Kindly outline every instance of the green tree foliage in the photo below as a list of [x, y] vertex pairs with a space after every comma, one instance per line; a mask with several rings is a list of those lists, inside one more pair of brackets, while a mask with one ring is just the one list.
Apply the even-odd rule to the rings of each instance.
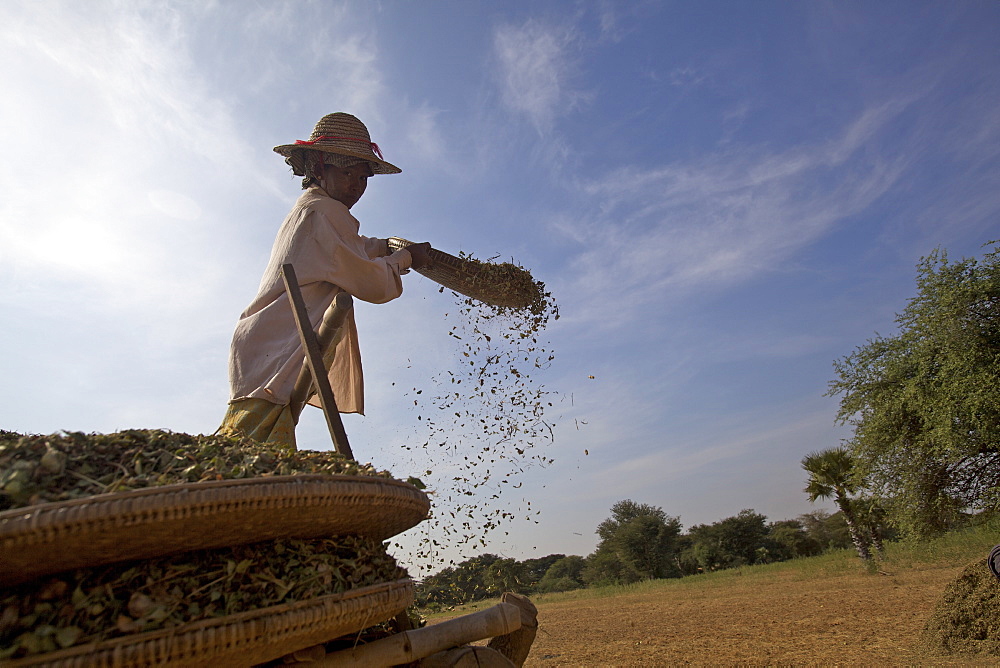
[[688, 564], [694, 562], [701, 571], [711, 571], [782, 560], [783, 546], [771, 537], [766, 517], [750, 509], [744, 509], [739, 514], [708, 525], [695, 525], [689, 529], [690, 546], [684, 559]]
[[571, 555], [564, 557], [553, 563], [538, 583], [537, 590], [544, 593], [562, 591], [567, 591], [584, 587], [583, 571], [586, 565], [586, 560], [580, 556]]
[[512, 558], [496, 559], [482, 570], [482, 582], [485, 595], [477, 598], [492, 597], [497, 597], [506, 592], [522, 593], [528, 590], [524, 578], [524, 564]]
[[839, 420], [855, 428], [849, 445], [859, 476], [882, 505], [891, 522], [909, 535], [924, 536], [950, 528], [961, 518], [962, 511], [996, 510], [1000, 504], [1000, 259], [995, 248], [979, 262], [972, 258], [950, 263], [945, 252], [939, 250], [922, 259], [917, 268], [917, 295], [895, 319], [899, 329], [895, 336], [878, 336], [834, 364], [837, 378], [830, 383], [829, 395], [840, 396]]
[[879, 556], [883, 556], [884, 552], [883, 542], [887, 533], [894, 533], [886, 529], [887, 521], [885, 509], [876, 497], [869, 496], [861, 496], [851, 501], [854, 516], [861, 529], [866, 535], [867, 540]]
[[627, 583], [646, 579], [680, 577], [675, 558], [681, 527], [679, 518], [667, 516], [661, 508], [624, 499], [611, 507], [611, 517], [602, 522], [595, 531], [601, 539], [596, 550], [588, 559], [582, 576], [588, 584]]
[[[484, 554], [464, 561], [456, 566], [446, 568], [423, 579], [416, 587], [416, 605], [421, 607], [436, 608], [460, 605], [482, 599], [496, 597], [506, 592], [530, 594], [537, 590], [539, 583], [554, 564], [567, 558], [562, 554], [555, 554], [540, 558], [520, 561], [510, 558], [503, 558], [493, 554]], [[581, 562], [583, 557], [573, 557]]]
[[[610, 518], [600, 524], [596, 532], [601, 539], [596, 550], [587, 557], [559, 554], [520, 561], [491, 554], [480, 555], [426, 577], [417, 585], [416, 605], [424, 608], [439, 609], [494, 597], [508, 591], [529, 595], [572, 590], [584, 587], [630, 583], [653, 578], [678, 577], [711, 570], [784, 560], [817, 554], [826, 549], [847, 547], [851, 544], [842, 514], [818, 510], [795, 519], [769, 523], [763, 515], [748, 510], [710, 525], [694, 526], [688, 534], [682, 534], [679, 518], [667, 516], [661, 508], [626, 500], [613, 505]], [[877, 508], [868, 504], [870, 499], [858, 498], [855, 513], [877, 513]]]
[[596, 550], [586, 557], [585, 566], [581, 574], [585, 584], [589, 586], [603, 586], [632, 583], [641, 580], [640, 576], [625, 565], [613, 550], [608, 548]]
[[[422, 606], [443, 606], [458, 605], [488, 597], [490, 588], [497, 581], [490, 576], [492, 564], [503, 560], [495, 554], [485, 554], [467, 560], [454, 567], [448, 567], [431, 576], [424, 578], [417, 589], [416, 604]], [[486, 577], [490, 577], [489, 583]]]
[[797, 519], [802, 525], [809, 538], [816, 541], [821, 547], [823, 551], [833, 549], [842, 549], [852, 547], [851, 537], [842, 513], [838, 512], [832, 514], [825, 510], [820, 509], [801, 515]]
[[805, 526], [800, 520], [785, 520], [777, 522], [772, 522], [769, 526], [769, 536], [775, 545], [774, 560], [787, 560], [792, 558], [814, 556], [820, 554], [823, 550], [823, 545], [814, 537], [810, 535]]
[[[566, 558], [565, 554], [551, 554], [540, 558], [528, 559], [522, 562], [523, 573], [522, 578], [529, 586], [542, 580], [554, 564]], [[582, 557], [573, 557], [577, 559], [582, 559]]]

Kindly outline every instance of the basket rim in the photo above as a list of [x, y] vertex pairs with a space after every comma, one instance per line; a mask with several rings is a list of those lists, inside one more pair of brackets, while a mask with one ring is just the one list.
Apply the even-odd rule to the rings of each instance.
[[[42, 665], [58, 668], [81, 665], [234, 666], [262, 663], [280, 658], [286, 654], [354, 632], [391, 618], [413, 603], [414, 581], [407, 578], [357, 588], [344, 592], [291, 603], [250, 610], [223, 617], [192, 622], [180, 626], [124, 636], [17, 659], [5, 664], [13, 667]], [[247, 652], [256, 652], [251, 658]]]
[[86, 506], [120, 502], [124, 500], [163, 495], [170, 496], [179, 492], [211, 490], [235, 487], [274, 486], [292, 483], [297, 484], [316, 482], [348, 481], [363, 484], [385, 485], [416, 489], [412, 484], [392, 478], [373, 476], [338, 474], [303, 474], [299, 475], [268, 475], [255, 477], [168, 484], [100, 494], [68, 500], [47, 502], [0, 511], [0, 537], [2, 537], [5, 523], [20, 517], [27, 517], [49, 512], [63, 512], [79, 506]]
[[431, 505], [426, 494], [409, 483], [380, 477], [312, 474], [178, 484], [119, 492], [19, 508], [0, 513], [0, 586], [19, 584], [44, 575], [123, 561], [152, 558], [193, 550], [219, 548], [278, 539], [358, 535], [382, 541], [420, 524], [427, 516]]

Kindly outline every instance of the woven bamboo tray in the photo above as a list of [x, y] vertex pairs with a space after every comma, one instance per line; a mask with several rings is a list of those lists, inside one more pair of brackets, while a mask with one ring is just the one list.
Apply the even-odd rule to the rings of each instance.
[[390, 619], [413, 602], [413, 582], [407, 579], [364, 587], [344, 593], [317, 598], [292, 604], [274, 606], [158, 631], [137, 634], [11, 661], [4, 666], [46, 666], [52, 668], [90, 668], [134, 666], [150, 666], [175, 668], [211, 666], [217, 668], [249, 666], [273, 660], [295, 651], [332, 640]]
[[390, 479], [365, 476], [303, 475], [177, 484], [26, 507], [0, 512], [0, 587], [28, 581], [46, 574], [128, 560], [146, 559], [193, 550], [217, 548], [285, 538], [318, 538], [342, 535], [358, 535], [381, 541], [411, 528], [427, 517], [430, 505], [426, 494], [410, 484]]
[[[433, 262], [431, 266], [414, 270], [422, 275], [447, 288], [466, 296], [497, 306], [520, 308], [526, 308], [532, 306], [538, 298], [538, 290], [529, 273], [512, 265], [508, 266], [510, 278], [507, 285], [499, 286], [489, 279], [482, 276], [483, 263], [462, 259], [431, 247], [429, 254]], [[387, 241], [390, 252], [394, 252], [412, 244], [409, 240], [397, 237], [390, 237]]]

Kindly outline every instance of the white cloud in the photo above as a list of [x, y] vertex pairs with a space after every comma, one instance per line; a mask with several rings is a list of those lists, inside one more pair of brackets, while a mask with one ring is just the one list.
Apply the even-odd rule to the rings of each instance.
[[[684, 296], [742, 281], [771, 269], [795, 251], [819, 238], [839, 221], [864, 209], [896, 183], [906, 166], [906, 155], [886, 160], [866, 150], [872, 140], [906, 105], [902, 103], [869, 109], [831, 141], [815, 146], [795, 147], [779, 153], [753, 147], [730, 147], [689, 164], [673, 164], [643, 171], [629, 167], [577, 187], [590, 208], [573, 219], [566, 217], [554, 223], [558, 230], [583, 247], [574, 262], [575, 288], [560, 287], [560, 292], [586, 294], [590, 305], [611, 300], [623, 307], [657, 303], [662, 306], [672, 296]], [[565, 308], [565, 313], [587, 318], [600, 317], [586, 303]]]
[[573, 67], [570, 50], [576, 38], [574, 30], [570, 26], [549, 27], [533, 19], [518, 27], [506, 25], [497, 28], [494, 37], [494, 49], [498, 60], [503, 103], [514, 111], [525, 115], [541, 136], [547, 134], [551, 129], [555, 120], [573, 106], [579, 98], [579, 93], [573, 90], [571, 82]]
[[[447, 151], [444, 137], [438, 122], [439, 111], [432, 108], [425, 102], [415, 108], [409, 109], [407, 113], [407, 135], [414, 154], [419, 155], [421, 160], [431, 164], [437, 163], [446, 155], [451, 155], [452, 151]], [[449, 162], [447, 164], [459, 173], [465, 171]]]
[[[348, 39], [335, 39], [337, 31], [348, 32], [331, 7], [322, 12], [324, 29], [303, 31], [302, 16], [268, 6], [231, 11], [228, 6], [98, 2], [81, 5], [41, 2], [0, 4], [0, 83], [6, 92], [0, 99], [0, 151], [9, 158], [0, 164], [0, 302], [15, 317], [0, 337], [7, 349], [31, 348], [21, 358], [8, 360], [11, 388], [37, 385], [38, 378], [51, 378], [41, 398], [35, 386], [4, 397], [21, 430], [62, 428], [110, 430], [139, 424], [213, 430], [226, 398], [225, 363], [233, 322], [252, 297], [275, 232], [295, 192], [260, 129], [280, 130], [280, 124], [266, 124], [267, 108], [248, 108], [243, 83], [253, 81], [255, 62], [260, 75], [281, 82], [281, 58], [296, 60], [298, 69], [285, 85], [307, 98], [306, 81], [321, 89], [335, 83], [338, 105], [352, 105], [358, 114], [380, 109], [381, 81], [374, 35], [360, 24]], [[281, 99], [277, 92], [268, 102], [286, 112], [299, 98]], [[250, 28], [256, 20], [274, 28], [258, 35]], [[305, 135], [319, 115], [311, 109]], [[37, 410], [43, 400], [61, 409]], [[300, 50], [314, 48], [315, 61]]]
[[341, 110], [347, 110], [365, 120], [371, 129], [384, 122], [383, 101], [386, 91], [378, 65], [375, 35], [370, 33], [357, 34], [317, 40], [315, 57], [317, 63], [324, 63], [326, 79], [316, 82], [319, 87], [337, 91], [336, 100]]

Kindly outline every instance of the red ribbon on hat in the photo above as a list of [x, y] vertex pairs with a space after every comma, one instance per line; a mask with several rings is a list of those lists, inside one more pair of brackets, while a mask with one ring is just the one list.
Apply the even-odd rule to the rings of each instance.
[[330, 140], [335, 139], [344, 140], [359, 141], [368, 144], [379, 159], [384, 161], [384, 158], [380, 149], [376, 143], [353, 137], [331, 136], [320, 136], [315, 140], [296, 140], [295, 145], [312, 145], [321, 140]]

